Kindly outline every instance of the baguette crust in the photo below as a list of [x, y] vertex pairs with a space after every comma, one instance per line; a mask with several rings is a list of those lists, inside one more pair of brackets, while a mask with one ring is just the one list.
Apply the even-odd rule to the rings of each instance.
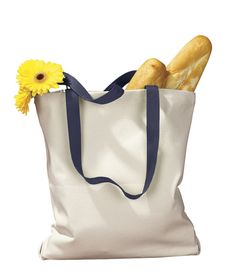
[[151, 58], [144, 62], [136, 72], [126, 88], [126, 90], [141, 89], [142, 89], [147, 85], [156, 85], [160, 87], [162, 87], [165, 82], [166, 77], [168, 73], [167, 73], [165, 65], [158, 60], [154, 58]]
[[210, 40], [206, 36], [199, 35], [186, 44], [180, 51], [167, 67], [168, 75], [165, 84], [166, 89], [167, 88], [194, 91], [199, 81], [207, 63], [211, 53], [212, 47]]

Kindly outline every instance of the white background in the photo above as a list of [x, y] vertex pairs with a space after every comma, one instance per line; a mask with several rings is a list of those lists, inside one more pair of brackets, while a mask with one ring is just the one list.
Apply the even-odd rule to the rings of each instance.
[[[1, 32], [0, 71], [1, 86], [0, 99], [0, 259], [0, 276], [7, 276], [98, 276], [211, 276], [236, 276], [235, 261], [236, 235], [235, 218], [236, 205], [235, 158], [235, 130], [236, 112], [235, 67], [236, 53], [235, 30], [236, 22], [234, 1], [181, 0], [175, 1], [111, 1], [100, 0], [96, 1], [49, 0], [31, 1], [24, 0], [16, 1], [7, 0], [0, 3], [0, 28]], [[64, 71], [74, 74], [89, 89], [102, 89], [117, 76], [129, 70], [136, 69], [148, 58], [155, 57], [167, 64], [187, 41], [199, 34], [207, 35], [213, 43], [213, 52], [209, 63], [197, 88], [197, 101], [189, 140], [184, 179], [181, 188], [187, 213], [193, 222], [202, 246], [202, 252], [200, 256], [152, 259], [53, 261], [41, 261], [38, 255], [38, 249], [42, 240], [48, 236], [53, 219], [47, 180], [45, 151], [43, 138], [32, 102], [29, 115], [26, 117], [15, 110], [13, 97], [18, 89], [15, 79], [16, 71], [20, 63], [29, 58], [48, 60], [62, 64]]]

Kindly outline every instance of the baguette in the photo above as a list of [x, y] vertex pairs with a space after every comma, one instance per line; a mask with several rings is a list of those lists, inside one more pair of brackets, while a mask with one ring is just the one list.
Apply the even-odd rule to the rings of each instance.
[[211, 53], [212, 47], [210, 40], [206, 36], [199, 35], [187, 43], [180, 51], [170, 63], [167, 67], [168, 75], [165, 84], [165, 88], [191, 91], [194, 92], [204, 70], [209, 58]]
[[167, 73], [165, 65], [158, 60], [154, 58], [151, 58], [144, 62], [136, 72], [126, 88], [126, 90], [141, 89], [142, 89], [147, 85], [156, 85], [162, 88], [166, 78], [166, 77], [168, 73]]

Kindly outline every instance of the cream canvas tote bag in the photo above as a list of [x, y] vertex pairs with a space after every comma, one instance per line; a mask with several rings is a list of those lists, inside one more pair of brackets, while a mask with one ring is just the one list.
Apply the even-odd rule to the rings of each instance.
[[125, 92], [122, 88], [133, 76], [134, 70], [123, 75], [112, 83], [105, 91], [88, 91], [73, 77], [65, 72], [65, 79], [66, 89], [35, 97], [35, 103], [40, 124], [44, 135], [47, 155], [47, 166], [52, 205], [55, 221], [51, 228], [51, 234], [42, 244], [39, 252], [41, 259], [80, 259], [146, 257], [157, 257], [199, 254], [200, 250], [199, 242], [196, 236], [193, 225], [185, 213], [184, 206], [179, 189], [183, 176], [186, 148], [195, 101], [195, 94], [190, 92], [167, 89], [159, 89], [155, 86], [148, 86], [144, 89]]

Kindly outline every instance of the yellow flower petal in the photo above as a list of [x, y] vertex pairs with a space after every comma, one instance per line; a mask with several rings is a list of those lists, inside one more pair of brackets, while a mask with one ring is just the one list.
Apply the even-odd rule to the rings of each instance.
[[18, 93], [14, 98], [15, 98], [15, 104], [17, 109], [24, 114], [27, 115], [27, 114], [29, 110], [29, 103], [32, 97], [31, 92], [28, 90], [24, 88], [21, 88]]
[[25, 88], [32, 92], [32, 96], [39, 94], [41, 95], [47, 93], [52, 88], [58, 88], [58, 83], [62, 82], [64, 77], [63, 73], [62, 66], [58, 64], [50, 62], [45, 62], [41, 60], [28, 60], [21, 65], [18, 70], [17, 80], [20, 86]]

